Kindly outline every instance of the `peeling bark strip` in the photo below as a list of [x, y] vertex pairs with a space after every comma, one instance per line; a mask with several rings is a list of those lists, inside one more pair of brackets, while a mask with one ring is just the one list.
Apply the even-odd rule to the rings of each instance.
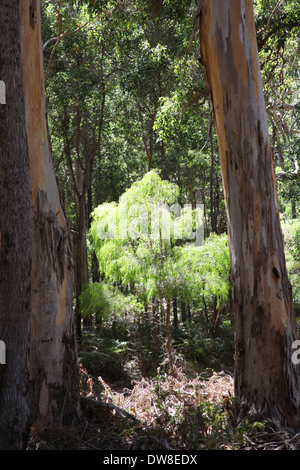
[[207, 84], [213, 101], [228, 221], [235, 316], [236, 361], [235, 387], [237, 396], [249, 409], [253, 404], [257, 411], [273, 416], [293, 427], [299, 426], [300, 395], [299, 390], [299, 366], [293, 365], [291, 344], [298, 337], [290, 287], [286, 270], [282, 237], [278, 212], [278, 205], [266, 114], [258, 58], [252, 1], [248, 0], [201, 0], [200, 35], [202, 62], [205, 68]]
[[32, 301], [31, 310], [30, 391], [31, 421], [40, 419], [44, 424], [57, 425], [72, 425], [81, 422], [81, 412], [79, 400], [79, 383], [73, 314], [73, 261], [68, 222], [62, 205], [53, 167], [46, 118], [43, 72], [43, 65], [40, 18], [40, 2], [35, 0], [21, 0], [20, 7], [22, 57], [28, 145], [29, 149], [32, 202], [34, 217], [34, 240], [32, 254], [31, 296]]

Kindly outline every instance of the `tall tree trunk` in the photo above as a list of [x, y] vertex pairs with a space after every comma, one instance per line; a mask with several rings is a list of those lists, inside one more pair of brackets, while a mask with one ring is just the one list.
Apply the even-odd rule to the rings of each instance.
[[181, 307], [181, 321], [182, 323], [186, 323], [187, 319], [186, 310], [186, 304], [184, 300], [182, 298], [180, 303]]
[[3, 0], [0, 5], [0, 76], [6, 86], [6, 104], [0, 104], [0, 338], [6, 345], [6, 365], [1, 365], [0, 376], [0, 450], [20, 450], [26, 447], [30, 424], [29, 417], [28, 390], [29, 378], [29, 336], [30, 314], [31, 253], [32, 235], [32, 214], [30, 188], [29, 158], [27, 142], [22, 70], [19, 15], [19, 0]]
[[228, 221], [233, 289], [234, 293], [236, 361], [235, 390], [238, 399], [248, 410], [252, 406], [258, 411], [292, 427], [298, 427], [300, 402], [299, 385], [299, 367], [292, 362], [292, 344], [297, 337], [295, 317], [292, 306], [291, 290], [286, 270], [272, 158], [258, 58], [252, 0], [201, 0], [200, 29], [201, 56], [214, 106], [215, 119], [220, 155]]
[[297, 214], [296, 203], [295, 199], [292, 199], [291, 201], [291, 205], [292, 219], [296, 219], [297, 218]]
[[210, 133], [211, 153], [211, 158], [210, 179], [210, 198], [211, 220], [211, 231], [216, 234], [217, 228], [216, 230], [217, 224], [216, 214], [215, 207], [215, 202], [214, 191], [216, 191], [215, 182], [214, 184], [215, 168], [215, 159], [213, 146], [213, 142], [212, 129]]
[[77, 424], [81, 422], [81, 411], [79, 401], [79, 383], [73, 314], [73, 293], [74, 289], [73, 268], [73, 259], [69, 227], [55, 177], [49, 141], [45, 104], [43, 65], [40, 16], [40, 2], [36, 0], [21, 0], [20, 5], [21, 39], [27, 130], [30, 164], [32, 201], [34, 216], [34, 238], [32, 254], [31, 305], [30, 401], [32, 421], [40, 420], [46, 425], [56, 426]]
[[177, 301], [177, 297], [173, 297], [173, 326], [177, 328], [178, 326], [178, 314]]
[[77, 214], [78, 219], [77, 223], [76, 238], [76, 266], [75, 270], [76, 284], [76, 306], [75, 310], [76, 320], [76, 329], [77, 337], [80, 341], [81, 337], [81, 321], [82, 323], [81, 308], [80, 297], [82, 293], [83, 286], [88, 282], [88, 271], [87, 248], [87, 242], [86, 237], [87, 233], [86, 218], [86, 205], [85, 194], [80, 193], [80, 195], [77, 199], [77, 203], [78, 207]]
[[171, 301], [169, 297], [170, 296], [166, 296], [166, 319], [165, 324], [167, 337], [166, 346], [167, 353], [168, 357], [169, 366], [170, 372], [169, 370], [170, 375], [174, 376], [175, 377], [176, 376], [176, 372], [174, 368], [174, 361], [172, 343], [171, 322]]

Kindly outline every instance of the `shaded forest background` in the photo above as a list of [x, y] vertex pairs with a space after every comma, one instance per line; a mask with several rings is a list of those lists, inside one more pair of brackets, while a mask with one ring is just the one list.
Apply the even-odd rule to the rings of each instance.
[[[234, 341], [226, 215], [218, 150], [212, 110], [201, 62], [199, 39], [193, 28], [197, 5], [194, 1], [105, 1], [93, 2], [52, 0], [42, 2], [42, 29], [49, 129], [55, 169], [71, 224], [75, 258], [76, 289], [74, 306], [82, 381], [87, 396], [101, 395], [149, 423], [154, 415], [179, 447], [216, 446], [233, 436], [224, 435], [222, 407], [209, 396], [197, 406], [188, 399], [189, 388], [197, 398], [194, 377], [209, 378], [211, 384], [216, 383], [232, 391]], [[300, 140], [299, 117], [300, 110], [299, 39], [300, 6], [297, 1], [256, 0], [254, 5], [259, 53], [269, 125], [287, 263], [296, 314], [300, 317], [300, 256], [299, 181]], [[101, 208], [106, 207], [110, 215], [122, 197], [130, 197], [130, 190], [138, 182], [140, 201], [149, 202], [142, 183], [148, 176], [154, 191], [172, 184], [176, 190], [177, 201], [181, 206], [203, 204], [205, 244], [198, 250], [198, 262], [192, 267], [185, 255], [185, 242], [165, 256], [163, 274], [159, 279], [144, 270], [153, 252], [144, 249], [142, 255], [127, 257], [130, 245], [99, 243], [93, 229]], [[144, 266], [143, 272], [134, 268], [133, 263]], [[132, 427], [123, 433], [132, 436]], [[134, 390], [139, 399], [134, 401]]]

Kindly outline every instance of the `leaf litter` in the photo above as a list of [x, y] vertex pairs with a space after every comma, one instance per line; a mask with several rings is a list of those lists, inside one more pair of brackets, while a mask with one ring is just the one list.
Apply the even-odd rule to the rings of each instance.
[[[81, 404], [86, 420], [85, 428], [78, 430], [55, 429], [47, 428], [30, 436], [28, 450], [47, 449], [106, 450], [166, 450], [170, 451], [181, 450], [300, 450], [300, 435], [286, 430], [277, 431], [271, 422], [263, 429], [245, 428], [242, 433], [234, 433], [235, 424], [230, 425], [230, 416], [234, 424], [234, 408], [231, 404], [234, 396], [234, 381], [232, 375], [224, 372], [212, 372], [189, 377], [178, 367], [175, 376], [161, 374], [154, 378], [144, 377], [132, 382], [132, 387], [116, 388], [101, 377], [93, 378], [81, 365], [80, 370], [80, 382]], [[208, 405], [210, 412], [215, 406], [219, 413], [227, 411], [228, 421], [226, 429], [219, 423], [217, 439], [213, 427], [216, 423], [209, 425], [210, 414], [205, 421], [200, 410], [202, 405]], [[227, 440], [221, 435], [226, 433], [231, 428], [231, 434]]]

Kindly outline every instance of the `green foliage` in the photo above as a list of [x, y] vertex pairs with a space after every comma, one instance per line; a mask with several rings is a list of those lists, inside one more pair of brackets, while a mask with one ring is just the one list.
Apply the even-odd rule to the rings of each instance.
[[291, 243], [290, 248], [292, 256], [294, 260], [299, 262], [300, 256], [300, 228], [298, 228], [297, 230], [296, 228], [295, 234]]
[[[214, 311], [227, 301], [230, 289], [229, 274], [230, 263], [227, 236], [212, 236], [199, 246], [192, 244], [189, 239], [190, 235], [187, 230], [187, 211], [170, 213], [169, 204], [176, 204], [179, 193], [178, 187], [174, 184], [162, 179], [157, 171], [150, 171], [140, 180], [134, 183], [120, 198], [119, 203], [105, 203], [94, 210], [90, 231], [91, 244], [97, 255], [100, 273], [107, 283], [117, 284], [122, 290], [130, 291], [139, 305], [144, 305], [145, 310], [152, 309], [152, 333], [153, 341], [150, 348], [156, 361], [162, 358], [163, 350], [159, 347], [158, 340], [163, 344], [163, 337], [167, 336], [166, 349], [170, 368], [173, 360], [170, 325], [171, 317], [171, 300], [177, 298], [196, 309], [204, 308], [206, 316], [210, 308]], [[201, 346], [195, 349], [193, 357], [205, 362], [206, 356], [212, 352], [212, 348], [204, 338]], [[165, 325], [162, 332], [160, 322], [154, 321], [157, 307], [166, 309]], [[113, 299], [104, 297], [105, 311], [112, 300], [117, 310], [122, 311], [125, 305], [118, 307], [118, 296], [114, 292]], [[200, 219], [190, 210], [190, 229], [194, 229]], [[89, 306], [91, 295], [81, 299], [84, 305]], [[167, 217], [172, 228], [164, 233]], [[139, 319], [143, 310], [131, 308], [131, 313], [137, 312]], [[216, 331], [217, 318], [214, 318], [215, 326], [211, 329]], [[160, 207], [159, 218], [155, 210], [158, 206]], [[175, 237], [179, 232], [182, 228], [179, 239]], [[103, 301], [99, 296], [99, 305]], [[96, 295], [100, 286], [97, 286]]]
[[94, 317], [103, 321], [111, 320], [111, 318], [117, 318], [133, 312], [137, 313], [140, 312], [142, 307], [134, 296], [130, 295], [123, 295], [119, 290], [106, 283], [102, 282], [100, 283], [95, 283], [84, 286], [83, 291], [80, 297], [82, 309], [82, 313], [84, 317]]
[[[156, 318], [164, 319], [167, 298], [185, 302], [191, 310], [191, 318], [172, 328], [173, 344], [177, 360], [185, 364], [214, 366], [226, 358], [230, 363], [233, 353], [233, 333], [228, 304], [230, 288], [229, 274], [230, 262], [220, 164], [214, 125], [209, 136], [209, 124], [213, 122], [203, 68], [199, 62], [199, 44], [197, 35], [187, 53], [197, 3], [190, 0], [136, 0], [132, 3], [113, 0], [72, 0], [67, 2], [45, 1], [42, 11], [45, 71], [52, 59], [46, 81], [49, 124], [55, 169], [60, 178], [73, 231], [77, 231], [77, 202], [83, 183], [88, 185], [85, 203], [87, 219], [95, 206], [89, 233], [91, 244], [90, 253], [97, 252], [100, 281], [85, 286], [80, 299], [83, 316], [102, 321], [100, 332], [88, 331], [93, 337], [93, 345], [88, 341], [84, 362], [97, 374], [108, 373], [116, 381], [125, 370], [135, 369], [135, 378], [140, 378], [141, 371], [153, 374], [165, 355], [165, 329]], [[281, 211], [291, 219], [298, 215], [300, 147], [299, 130], [299, 24], [300, 12], [298, 0], [254, 0], [258, 46]], [[184, 443], [186, 435], [191, 445], [215, 448], [227, 441], [232, 430], [227, 426], [224, 410], [218, 405], [206, 401], [195, 407], [178, 408], [164, 414], [166, 426], [172, 426]], [[162, 237], [162, 222], [168, 215], [166, 205], [193, 203], [197, 201], [205, 205], [205, 242], [200, 246], [193, 246], [187, 237], [177, 237], [180, 228], [185, 227], [183, 218], [171, 213], [172, 230], [168, 240]], [[299, 255], [300, 237], [295, 221], [287, 223], [289, 233], [286, 254], [296, 313], [300, 313]], [[155, 237], [151, 237], [151, 217], [156, 203], [163, 203]], [[120, 224], [126, 208], [126, 230]], [[60, 26], [62, 37], [54, 52]], [[241, 439], [249, 429], [239, 429]], [[150, 160], [155, 171], [147, 172]], [[169, 397], [163, 397], [162, 408]]]
[[176, 354], [180, 356], [185, 364], [191, 364], [193, 369], [197, 368], [198, 364], [202, 368], [225, 368], [231, 363], [234, 353], [234, 338], [232, 321], [229, 314], [223, 314], [221, 323], [218, 329], [218, 335], [214, 334], [215, 323], [205, 316], [204, 312], [200, 309], [193, 317], [192, 322], [185, 325], [181, 324], [178, 328], [173, 328], [174, 346]]
[[[90, 234], [92, 244], [97, 254], [101, 274], [112, 282], [121, 282], [124, 287], [130, 284], [136, 284], [136, 293], [140, 299], [149, 301], [155, 297], [159, 298], [166, 295], [170, 297], [177, 295], [193, 302], [201, 302], [202, 297], [210, 298], [217, 297], [226, 301], [230, 287], [229, 278], [229, 251], [227, 237], [214, 235], [201, 246], [195, 246], [182, 237], [179, 241], [172, 238], [182, 228], [181, 233], [186, 234], [185, 213], [172, 217], [173, 230], [169, 230], [169, 238], [163, 238], [163, 223], [168, 215], [174, 215], [169, 212], [164, 213], [162, 208], [162, 216], [159, 220], [156, 235], [153, 231], [153, 219], [152, 215], [153, 207], [159, 204], [175, 204], [179, 193], [177, 186], [161, 179], [157, 171], [150, 171], [140, 181], [135, 183], [122, 196], [118, 205], [114, 203], [101, 205], [94, 211]], [[121, 221], [121, 215], [125, 206], [125, 220], [130, 230], [123, 232], [123, 238], [119, 238], [122, 232]], [[138, 205], [139, 213], [129, 211]]]
[[88, 373], [95, 377], [101, 376], [105, 380], [110, 381], [127, 380], [127, 375], [125, 365], [127, 358], [132, 354], [131, 350], [131, 346], [128, 340], [127, 329], [126, 324], [119, 320], [119, 322], [114, 329], [111, 322], [96, 328], [90, 328], [83, 332], [82, 339], [78, 353], [78, 361], [84, 368], [88, 370]]
[[229, 277], [230, 271], [230, 259], [228, 241], [227, 235], [218, 236], [214, 234], [209, 238], [205, 240], [202, 246], [198, 247], [187, 245], [182, 248], [180, 256], [177, 262], [177, 270], [180, 274], [181, 286], [181, 294], [188, 300], [197, 299], [200, 304], [203, 296], [207, 299], [215, 297], [221, 298], [226, 302], [228, 298], [230, 287], [230, 281]]
[[282, 228], [284, 236], [285, 242], [285, 254], [288, 274], [290, 282], [292, 287], [293, 303], [296, 314], [298, 318], [300, 315], [300, 223], [299, 219], [294, 219], [290, 218], [285, 220], [287, 221], [282, 220]]
[[289, 248], [293, 262], [289, 264], [289, 276], [293, 291], [293, 301], [296, 314], [300, 317], [300, 228], [298, 223], [298, 228], [296, 228]]
[[156, 170], [152, 170], [145, 174], [142, 179], [132, 184], [130, 188], [123, 194], [120, 200], [120, 203], [126, 203], [129, 207], [135, 204], [144, 204], [150, 211], [151, 205], [160, 203], [165, 204], [171, 204], [175, 203], [179, 194], [179, 189], [177, 185], [168, 181], [162, 179], [158, 171]]
[[[201, 190], [201, 198], [206, 207], [206, 233], [211, 229], [212, 207], [214, 205], [217, 221], [215, 230], [218, 234], [227, 230], [220, 167], [217, 154], [211, 175], [211, 154], [207, 139], [207, 130], [210, 116], [208, 96], [203, 70], [198, 60], [199, 47], [197, 35], [188, 54], [187, 50], [197, 4], [188, 0], [168, 2], [139, 0], [132, 2], [119, 2], [115, 0], [74, 0], [66, 3], [46, 2], [42, 10], [45, 69], [49, 63], [58, 33], [60, 23], [62, 36], [53, 57], [46, 85], [49, 102], [49, 122], [55, 166], [63, 184], [69, 218], [75, 223], [76, 210], [73, 180], [76, 175], [75, 162], [84, 168], [87, 159], [95, 149], [95, 137], [99, 131], [100, 106], [105, 92], [105, 112], [103, 118], [101, 145], [93, 163], [90, 193], [93, 208], [105, 201], [113, 201], [149, 168], [147, 159], [151, 153], [153, 167], [160, 168], [164, 177], [176, 182], [180, 189], [181, 202], [197, 190]], [[270, 129], [276, 162], [285, 172], [285, 180], [279, 179], [279, 192], [284, 201], [299, 200], [299, 185], [294, 177], [299, 155], [299, 139], [286, 128], [293, 128], [299, 119], [299, 76], [299, 46], [297, 35], [299, 20], [299, 1], [258, 0], [254, 3], [257, 34]], [[215, 151], [217, 145], [213, 132]], [[73, 165], [73, 173], [70, 168], [70, 160]]]
[[281, 207], [287, 208], [292, 203], [297, 206], [300, 197], [299, 188], [299, 165], [300, 161], [299, 130], [297, 123], [299, 123], [300, 84], [299, 79], [299, 34], [300, 6], [298, 0], [285, 0], [278, 2], [274, 0], [257, 0], [254, 5], [257, 31], [257, 38], [267, 112], [269, 121], [269, 129], [274, 156], [274, 161], [277, 175], [279, 199]]

